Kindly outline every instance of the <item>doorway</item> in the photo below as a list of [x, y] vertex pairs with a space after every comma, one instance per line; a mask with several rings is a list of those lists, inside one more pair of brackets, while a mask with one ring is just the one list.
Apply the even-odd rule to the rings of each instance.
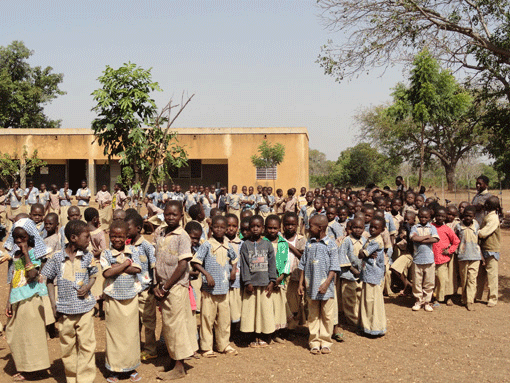
[[87, 160], [68, 160], [68, 174], [69, 186], [71, 190], [75, 193], [81, 186], [81, 181], [87, 178]]

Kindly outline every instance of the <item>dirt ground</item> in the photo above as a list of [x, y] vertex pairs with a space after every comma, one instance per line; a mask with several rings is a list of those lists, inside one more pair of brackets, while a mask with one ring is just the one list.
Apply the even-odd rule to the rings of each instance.
[[[457, 302], [452, 308], [442, 305], [431, 314], [424, 311], [412, 312], [412, 298], [385, 298], [385, 306], [388, 323], [388, 334], [379, 339], [369, 339], [358, 335], [348, 327], [344, 328], [344, 342], [334, 344], [331, 355], [312, 356], [307, 349], [307, 337], [303, 332], [284, 344], [272, 345], [265, 349], [253, 349], [240, 345], [236, 345], [240, 355], [234, 357], [221, 355], [214, 359], [191, 360], [187, 362], [188, 374], [182, 381], [204, 382], [229, 381], [256, 382], [265, 381], [274, 382], [359, 381], [376, 382], [510, 382], [510, 250], [510, 230], [506, 229], [502, 231], [502, 252], [499, 267], [499, 303], [495, 308], [489, 308], [483, 303], [475, 303], [475, 312], [469, 312]], [[53, 362], [48, 375], [39, 377], [40, 382], [65, 382], [64, 370], [60, 357], [59, 339], [50, 339], [48, 344]], [[104, 367], [105, 332], [104, 321], [95, 318], [97, 345], [96, 357], [97, 371], [96, 383], [105, 381], [106, 371]], [[0, 338], [0, 382], [9, 382], [15, 370], [6, 341]], [[156, 366], [165, 365], [169, 360], [164, 347], [160, 345], [158, 359], [142, 365], [138, 370], [145, 382], [156, 382]], [[6, 264], [0, 266], [0, 302], [6, 302], [8, 289], [5, 283]], [[4, 325], [7, 319], [3, 313], [0, 318]], [[161, 324], [158, 317], [158, 335]]]

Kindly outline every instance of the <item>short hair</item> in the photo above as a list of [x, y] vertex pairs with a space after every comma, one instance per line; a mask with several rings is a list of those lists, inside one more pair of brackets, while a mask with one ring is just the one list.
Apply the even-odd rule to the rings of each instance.
[[418, 214], [419, 215], [423, 213], [429, 213], [427, 214], [432, 215], [432, 212], [430, 208], [424, 206], [419, 209]]
[[125, 210], [126, 214], [126, 216], [132, 215], [134, 214], [138, 214], [138, 211], [136, 209], [132, 208], [129, 208]]
[[130, 223], [128, 222], [133, 222], [136, 227], [143, 227], [144, 221], [141, 215], [137, 213], [131, 213], [133, 214], [128, 214], [125, 219], [125, 222]]
[[86, 222], [91, 222], [94, 218], [99, 217], [99, 213], [98, 210], [93, 207], [88, 207], [84, 212], [84, 218]]
[[266, 224], [270, 221], [274, 221], [278, 222], [279, 227], [281, 224], [281, 220], [279, 216], [274, 214], [270, 214], [272, 215], [267, 216], [265, 220], [265, 224]]
[[258, 221], [262, 222], [262, 225], [264, 225], [264, 218], [262, 216], [258, 215], [255, 215], [251, 216], [249, 221], [251, 226], [252, 222]]
[[492, 210], [496, 210], [500, 208], [500, 202], [498, 197], [496, 196], [491, 196], [486, 200], [485, 204], [487, 207], [488, 208]]
[[184, 229], [188, 234], [192, 232], [199, 232], [201, 235], [203, 231], [203, 230], [202, 226], [197, 222], [195, 221], [191, 221], [187, 223]]
[[[218, 208], [212, 208], [209, 213], [210, 217], [214, 217], [212, 216], [219, 214], [217, 213], [222, 214], [222, 211]], [[236, 217], [237, 219], [237, 216]]]
[[59, 222], [59, 218], [58, 214], [57, 214], [53, 212], [49, 213], [48, 213], [44, 219], [46, 220], [47, 219], [55, 219], [57, 223]]
[[168, 200], [165, 206], [165, 210], [169, 207], [177, 207], [182, 215], [183, 211], [183, 206], [181, 202], [176, 200]]
[[230, 219], [235, 219], [239, 224], [239, 219], [235, 214], [229, 213], [225, 215], [225, 217], [227, 220]]
[[290, 190], [289, 188], [287, 192], [288, 196], [293, 196], [295, 193], [295, 191], [292, 187]]
[[221, 215], [217, 215], [213, 217], [212, 218], [212, 225], [213, 225], [221, 221], [227, 224], [227, 218]]
[[120, 229], [126, 232], [127, 234], [128, 228], [128, 223], [123, 220], [117, 220], [113, 221], [109, 228], [110, 231], [112, 231], [116, 229]]
[[200, 213], [202, 209], [202, 206], [199, 204], [194, 204], [196, 205], [193, 205], [188, 209], [188, 213], [190, 217], [194, 220], [197, 220]]
[[477, 177], [477, 180], [482, 180], [486, 185], [490, 185], [489, 184], [490, 181], [488, 177], [484, 175], [479, 175], [481, 176]]
[[75, 220], [73, 221], [69, 221], [66, 225], [64, 231], [65, 237], [66, 237], [68, 241], [70, 241], [72, 235], [76, 235], [78, 236], [83, 232], [89, 229], [86, 223], [80, 220]]
[[467, 211], [472, 212], [475, 216], [476, 214], [476, 207], [472, 205], [469, 205], [464, 208], [463, 216]]
[[68, 212], [68, 216], [70, 215], [71, 211], [74, 211], [79, 213], [80, 215], [81, 213], [81, 212], [79, 208], [77, 207], [79, 206], [72, 205], [74, 206], [69, 206]]
[[240, 227], [242, 227], [242, 225], [247, 223], [249, 224], [252, 217], [245, 217], [241, 219]]
[[282, 222], [284, 222], [288, 219], [290, 218], [294, 218], [299, 221], [298, 215], [294, 212], [289, 211], [289, 212], [284, 213], [283, 217], [282, 218]]
[[373, 219], [372, 217], [371, 223], [375, 222], [379, 222], [384, 230], [386, 223], [385, 218], [384, 217], [376, 216]]
[[44, 214], [44, 207], [43, 205], [39, 203], [36, 203], [31, 206], [31, 212], [34, 209], [39, 209], [43, 211]]
[[385, 202], [386, 204], [386, 199], [384, 197], [380, 196], [380, 197], [373, 198], [373, 201], [375, 205], [377, 205], [381, 202]]

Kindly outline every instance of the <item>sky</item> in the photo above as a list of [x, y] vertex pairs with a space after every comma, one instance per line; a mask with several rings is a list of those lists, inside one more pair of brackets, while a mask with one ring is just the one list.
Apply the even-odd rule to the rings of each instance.
[[94, 117], [92, 92], [99, 87], [98, 78], [107, 65], [116, 68], [129, 61], [146, 69], [152, 68], [152, 79], [158, 82], [163, 91], [152, 94], [160, 109], [172, 98], [179, 103], [182, 92], [196, 95], [173, 126], [181, 127], [307, 127], [312, 148], [324, 152], [329, 160], [336, 160], [341, 151], [357, 143], [358, 131], [353, 117], [363, 108], [389, 101], [392, 86], [404, 79], [401, 68], [391, 69], [382, 76], [380, 71], [374, 71], [347, 82], [338, 83], [331, 77], [325, 75], [316, 60], [322, 47], [330, 38], [340, 43], [345, 36], [328, 31], [323, 24], [315, 0], [247, 1], [107, 0], [21, 1], [2, 0], [0, 46], [6, 46], [15, 40], [20, 40], [35, 53], [29, 60], [31, 65], [52, 66], [55, 72], [65, 74], [61, 89], [67, 92], [45, 107], [45, 112], [53, 119], [62, 119], [62, 128], [89, 128]]

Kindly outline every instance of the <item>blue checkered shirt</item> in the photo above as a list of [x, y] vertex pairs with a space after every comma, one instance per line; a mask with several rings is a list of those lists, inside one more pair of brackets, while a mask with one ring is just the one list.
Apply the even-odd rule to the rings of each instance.
[[[138, 293], [142, 291], [142, 286], [138, 278], [137, 274], [131, 274], [123, 273], [106, 279], [105, 282], [104, 294], [116, 300], [126, 300], [134, 298]], [[131, 245], [127, 245], [122, 253], [114, 249], [108, 250], [104, 250], [100, 257], [100, 261], [103, 271], [103, 273], [117, 263], [123, 263], [127, 258], [131, 258], [133, 262], [132, 266], [136, 267], [141, 270], [140, 261], [137, 249]]]
[[333, 240], [326, 236], [319, 240], [312, 238], [308, 241], [305, 247], [304, 253], [298, 265], [298, 269], [303, 270], [305, 278], [308, 296], [313, 300], [327, 300], [334, 297], [334, 281], [331, 282], [325, 294], [319, 293], [319, 288], [323, 282], [327, 279], [329, 272], [333, 271], [337, 272], [341, 272], [338, 255], [338, 248]]
[[[366, 238], [362, 236], [358, 239], [357, 239], [350, 235], [343, 240], [341, 245], [339, 248], [339, 261], [342, 268], [342, 272], [340, 278], [352, 281], [356, 281], [358, 277], [355, 277], [353, 273], [349, 270], [351, 266], [355, 268], [359, 271], [361, 271], [362, 261], [359, 256], [360, 245], [362, 249], [366, 242]], [[347, 266], [343, 266], [344, 262], [348, 262], [350, 264]], [[357, 253], [355, 250], [358, 249]]]
[[[379, 234], [377, 237], [370, 237], [362, 248], [366, 258], [363, 258], [360, 276], [360, 281], [366, 283], [377, 285], [381, 283], [381, 281], [384, 277], [385, 270], [384, 243], [382, 238]], [[375, 252], [377, 254], [376, 258], [373, 258]]]
[[329, 222], [326, 233], [329, 237], [335, 240], [344, 236], [344, 232], [343, 228], [339, 223], [334, 220], [331, 222]]
[[206, 277], [202, 274], [202, 281], [203, 281], [201, 290], [213, 295], [223, 295], [228, 293], [230, 285], [229, 279], [230, 273], [230, 264], [237, 263], [238, 258], [233, 248], [229, 243], [225, 236], [222, 243], [218, 242], [215, 238], [212, 237], [200, 246], [191, 262], [198, 263], [211, 275], [216, 285], [212, 288], [208, 286]]
[[150, 286], [153, 280], [154, 276], [154, 270], [156, 261], [155, 254], [155, 249], [153, 245], [149, 242], [142, 236], [141, 236], [137, 242], [132, 245], [137, 249], [141, 268], [141, 272], [137, 274], [139, 280], [142, 286], [142, 291], [147, 290]]
[[[433, 243], [421, 243], [413, 242], [414, 246], [413, 262], [416, 264], [429, 264], [434, 263]], [[410, 239], [417, 235], [420, 236], [424, 236], [429, 235], [438, 239], [439, 241], [439, 236], [435, 227], [429, 222], [425, 225], [418, 224], [413, 226], [410, 233]]]
[[64, 250], [55, 253], [48, 261], [43, 268], [41, 274], [45, 276], [49, 280], [55, 281], [58, 288], [56, 302], [56, 308], [59, 313], [70, 315], [84, 314], [92, 310], [96, 302], [90, 290], [85, 297], [83, 298], [78, 297], [77, 292], [81, 287], [87, 285], [92, 277], [97, 277], [98, 269], [93, 254], [89, 252], [78, 251], [74, 262], [71, 262], [67, 254]]
[[[64, 199], [60, 200], [60, 206], [71, 206], [72, 204], [70, 200], [69, 202], [66, 198], [66, 194], [64, 192], [64, 188], [61, 188], [59, 192], [59, 196]], [[68, 189], [67, 192], [67, 196], [71, 197], [73, 195], [71, 189]]]

